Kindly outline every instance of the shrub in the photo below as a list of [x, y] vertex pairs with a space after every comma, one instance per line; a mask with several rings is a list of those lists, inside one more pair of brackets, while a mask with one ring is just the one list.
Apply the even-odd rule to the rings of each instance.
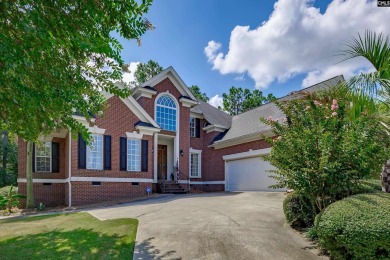
[[357, 118], [353, 119], [349, 116], [352, 111], [350, 105], [351, 99], [337, 90], [316, 94], [308, 94], [286, 101], [276, 102], [276, 104], [284, 114], [286, 118], [262, 118], [262, 122], [268, 124], [272, 129], [277, 138], [264, 137], [268, 142], [273, 143], [273, 147], [266, 159], [278, 169], [274, 171], [277, 183], [274, 188], [288, 187], [308, 198], [313, 206], [317, 207], [317, 211], [321, 211], [334, 202], [350, 195], [350, 190], [357, 185], [358, 181], [367, 178], [380, 171], [383, 164], [388, 157], [389, 138], [384, 132], [381, 124], [376, 116], [363, 113]]
[[10, 186], [9, 191], [4, 196], [0, 195], [0, 209], [3, 209], [8, 213], [12, 212], [12, 208], [17, 207], [18, 207], [20, 203], [19, 200], [21, 198], [25, 198], [25, 196], [23, 195], [18, 194], [13, 191], [13, 186]]
[[294, 192], [287, 195], [283, 202], [283, 208], [285, 217], [287, 221], [291, 226], [295, 227], [304, 228], [312, 226], [317, 212], [315, 212], [308, 198], [295, 192]]
[[352, 188], [351, 193], [351, 194], [355, 195], [355, 194], [374, 193], [382, 191], [382, 188], [380, 180], [372, 179], [368, 179], [366, 180], [362, 180], [357, 183], [357, 186]]
[[320, 245], [336, 259], [390, 259], [390, 194], [382, 193], [372, 193], [370, 194], [361, 194], [352, 196], [332, 204], [316, 217], [315, 226]]

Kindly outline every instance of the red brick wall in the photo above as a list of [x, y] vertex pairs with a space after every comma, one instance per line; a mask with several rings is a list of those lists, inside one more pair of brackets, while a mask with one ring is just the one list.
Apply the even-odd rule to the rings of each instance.
[[147, 195], [146, 190], [147, 187], [152, 187], [152, 183], [139, 183], [139, 185], [132, 185], [132, 183], [119, 183], [101, 182], [101, 186], [93, 186], [91, 182], [72, 182], [72, 206], [103, 202], [106, 201], [112, 201], [120, 199], [124, 199], [141, 197]]
[[[53, 183], [50, 185], [45, 185], [42, 183], [33, 183], [34, 201], [36, 207], [42, 202], [46, 206], [53, 206], [66, 205], [67, 201], [65, 201], [65, 187], [69, 184], [61, 183]], [[18, 192], [21, 194], [26, 194], [26, 187], [27, 189], [26, 183], [18, 183]], [[25, 198], [21, 202], [21, 208], [25, 208]]]
[[120, 145], [119, 143], [120, 137], [126, 137], [126, 132], [131, 132], [135, 131], [134, 124], [139, 121], [139, 120], [129, 108], [117, 97], [114, 96], [107, 100], [107, 107], [103, 113], [104, 117], [97, 117], [95, 123], [100, 128], [106, 129], [104, 135], [111, 135], [111, 144], [112, 160], [111, 162], [112, 170], [98, 170], [78, 169], [78, 144], [77, 140], [72, 140], [72, 177], [98, 177], [121, 178], [153, 178], [153, 156], [152, 152], [153, 144], [153, 136], [145, 135], [141, 138], [148, 141], [149, 156], [148, 159], [148, 172], [134, 172], [120, 171], [119, 163], [120, 149], [119, 151]]

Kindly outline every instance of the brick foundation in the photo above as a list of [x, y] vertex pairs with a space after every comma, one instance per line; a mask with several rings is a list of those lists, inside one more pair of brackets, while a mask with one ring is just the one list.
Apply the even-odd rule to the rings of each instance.
[[[65, 196], [65, 187], [68, 184], [62, 183], [34, 183], [33, 185], [34, 199], [34, 203], [36, 207], [41, 203], [49, 207], [66, 205]], [[27, 187], [26, 183], [19, 183], [18, 188], [18, 193], [26, 195], [26, 191]], [[21, 208], [25, 208], [26, 204], [26, 200], [24, 198], [21, 202]]]

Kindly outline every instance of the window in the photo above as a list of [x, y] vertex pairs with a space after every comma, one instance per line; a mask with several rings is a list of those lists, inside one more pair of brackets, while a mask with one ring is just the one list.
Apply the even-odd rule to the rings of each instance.
[[201, 153], [200, 151], [198, 152], [194, 152], [190, 153], [190, 177], [195, 178], [200, 178], [201, 176]]
[[162, 129], [172, 131], [176, 131], [176, 106], [174, 102], [170, 97], [166, 96], [162, 96], [157, 100], [156, 109], [156, 120], [159, 125]]
[[35, 171], [38, 172], [51, 172], [51, 153], [52, 143], [50, 142], [45, 142], [43, 143], [37, 144], [35, 147]]
[[97, 134], [92, 134], [93, 139], [90, 146], [87, 147], [87, 169], [102, 170], [103, 168], [103, 135]]
[[195, 118], [191, 117], [190, 118], [190, 137], [195, 137], [196, 135], [196, 125], [195, 120], [196, 122]]
[[127, 171], [141, 172], [141, 140], [129, 139], [127, 141]]

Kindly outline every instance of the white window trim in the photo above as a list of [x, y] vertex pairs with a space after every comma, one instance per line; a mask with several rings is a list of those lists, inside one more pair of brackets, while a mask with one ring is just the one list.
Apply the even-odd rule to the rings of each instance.
[[[199, 150], [190, 148], [189, 153], [190, 154], [189, 159], [189, 174], [190, 178], [202, 178], [202, 171], [201, 167], [202, 155], [202, 150]], [[198, 174], [199, 172], [198, 176], [192, 176], [191, 173], [191, 154], [198, 154]]]
[[94, 133], [90, 133], [93, 135], [97, 135], [102, 136], [102, 146], [101, 150], [102, 156], [102, 168], [100, 169], [92, 168], [88, 168], [88, 163], [89, 151], [88, 147], [90, 146], [87, 146], [86, 157], [86, 169], [89, 170], [95, 170], [100, 171], [104, 170], [104, 134], [96, 133], [96, 132]]
[[[126, 156], [126, 171], [129, 172], [141, 172], [142, 167], [141, 163], [142, 149], [141, 139], [135, 138], [127, 138], [126, 149], [127, 147]], [[129, 164], [128, 155], [129, 157], [128, 148], [128, 141], [131, 140], [137, 141], [139, 142], [140, 152], [139, 150], [140, 167], [138, 171], [129, 170]]]
[[45, 143], [47, 142], [51, 144], [49, 158], [50, 156], [50, 170], [48, 171], [38, 171], [37, 164], [37, 145], [36, 143], [34, 149], [35, 151], [34, 150], [35, 155], [34, 157], [35, 163], [34, 161], [35, 167], [35, 172], [44, 173], [51, 173], [52, 171], [52, 142], [50, 141], [45, 141]]

